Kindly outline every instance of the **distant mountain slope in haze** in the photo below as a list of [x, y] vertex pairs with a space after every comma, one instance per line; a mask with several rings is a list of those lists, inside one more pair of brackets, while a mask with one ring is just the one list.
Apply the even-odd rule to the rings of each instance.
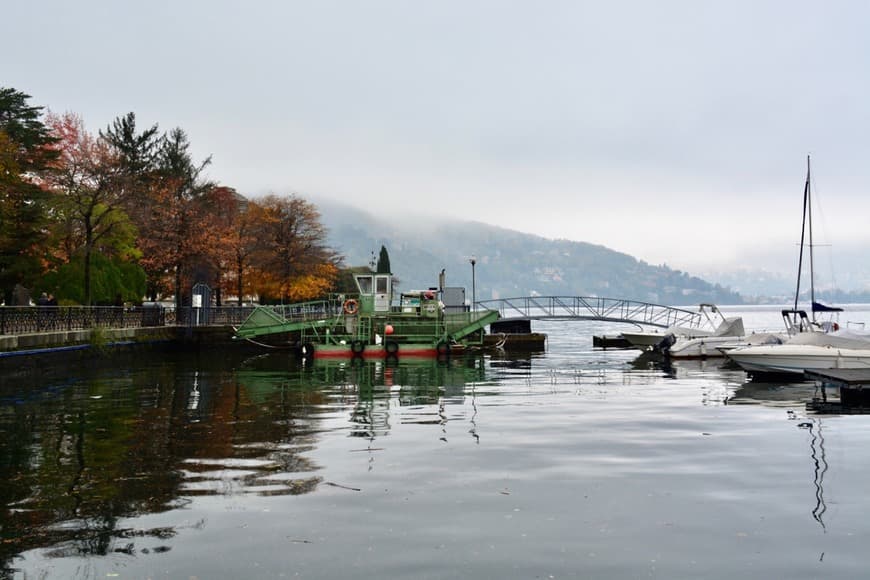
[[582, 242], [550, 239], [476, 222], [424, 222], [419, 219], [381, 219], [347, 205], [315, 201], [321, 212], [322, 221], [329, 231], [329, 244], [346, 258], [346, 265], [353, 266], [368, 264], [383, 244], [388, 249], [393, 272], [399, 278], [401, 290], [437, 287], [439, 271], [446, 269], [447, 286], [465, 286], [470, 300], [472, 289], [471, 256], [476, 258], [475, 275], [476, 300], [536, 295], [602, 296], [673, 305], [695, 305], [701, 302], [728, 304], [742, 303], [740, 295], [727, 289], [665, 266], [653, 266], [630, 256], [601, 246]]

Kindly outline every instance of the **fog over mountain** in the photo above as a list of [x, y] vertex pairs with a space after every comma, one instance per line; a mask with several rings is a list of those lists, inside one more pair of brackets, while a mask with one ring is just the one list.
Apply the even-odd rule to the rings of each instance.
[[[475, 258], [475, 286], [477, 300], [532, 295], [570, 295], [601, 296], [677, 305], [692, 305], [707, 301], [723, 304], [754, 303], [789, 303], [794, 297], [798, 258], [798, 242], [791, 247], [768, 247], [760, 243], [757, 251], [743, 264], [710, 265], [696, 272], [682, 272], [665, 264], [653, 265], [600, 245], [577, 241], [546, 238], [479, 222], [427, 217], [419, 208], [411, 207], [408, 211], [375, 215], [351, 205], [314, 197], [310, 200], [316, 204], [329, 231], [329, 243], [345, 256], [348, 266], [368, 264], [383, 244], [390, 254], [393, 271], [401, 281], [402, 289], [423, 288], [437, 285], [438, 273], [445, 268], [448, 286], [465, 286], [471, 299], [472, 283], [471, 257]], [[870, 267], [863, 258], [867, 253], [861, 246], [847, 247], [818, 242], [814, 252], [816, 296], [832, 302], [861, 302], [870, 300]], [[805, 257], [805, 272], [802, 278], [802, 294], [808, 291], [808, 257]]]
[[[762, 247], [742, 264], [710, 265], [693, 273], [703, 278], [729, 287], [747, 297], [755, 296], [772, 298], [783, 295], [793, 300], [799, 259], [797, 241], [791, 248], [774, 251]], [[816, 289], [824, 293], [849, 294], [854, 295], [851, 299], [866, 300], [859, 296], [870, 293], [870, 248], [858, 243], [820, 243], [814, 247], [814, 277]], [[809, 256], [805, 253], [801, 286], [808, 285]]]
[[[477, 300], [536, 295], [598, 296], [676, 305], [694, 305], [701, 302], [740, 303], [743, 299], [736, 292], [664, 265], [652, 265], [599, 245], [567, 240], [554, 240], [478, 222], [426, 218], [412, 212], [402, 217], [378, 217], [351, 206], [315, 200], [329, 233], [329, 243], [346, 258], [346, 266], [369, 264], [377, 255], [382, 244], [389, 250], [393, 273], [400, 279], [402, 289], [416, 289], [437, 286], [439, 272], [444, 268], [448, 286], [464, 286], [469, 300], [474, 289]], [[472, 281], [472, 257], [475, 261], [474, 276]]]

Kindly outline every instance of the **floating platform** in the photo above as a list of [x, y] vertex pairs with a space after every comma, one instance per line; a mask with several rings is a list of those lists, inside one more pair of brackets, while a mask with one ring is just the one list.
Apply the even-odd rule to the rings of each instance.
[[490, 333], [484, 336], [483, 347], [488, 348], [500, 348], [513, 351], [541, 351], [545, 350], [547, 335], [542, 333], [535, 333], [531, 331], [531, 320], [522, 320], [496, 321], [490, 325]]
[[497, 334], [489, 334], [484, 337], [483, 347], [488, 348], [502, 348], [506, 350], [519, 351], [544, 351], [546, 346], [547, 335], [542, 333], [499, 333]]
[[[814, 398], [805, 404], [807, 409], [821, 414], [870, 414], [870, 369], [827, 369], [823, 370], [808, 370], [804, 372], [806, 377], [821, 383], [822, 396]], [[828, 387], [839, 388], [839, 400], [829, 400], [826, 391]]]
[[621, 335], [609, 336], [604, 335], [600, 336], [593, 336], [593, 348], [612, 349], [625, 349], [636, 348], [626, 339]]

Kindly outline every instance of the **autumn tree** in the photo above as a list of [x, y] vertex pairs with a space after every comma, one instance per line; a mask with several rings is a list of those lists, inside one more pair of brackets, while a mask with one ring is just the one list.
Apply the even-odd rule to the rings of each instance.
[[320, 214], [313, 204], [297, 196], [281, 197], [270, 195], [259, 202], [263, 209], [261, 244], [255, 257], [258, 294], [285, 301], [296, 301], [317, 298], [328, 292], [334, 285], [338, 271], [339, 258], [334, 251], [326, 246], [326, 230], [320, 220]]
[[[123, 208], [125, 190], [119, 159], [105, 139], [95, 137], [87, 132], [80, 117], [69, 112], [63, 115], [49, 114], [47, 123], [57, 140], [53, 146], [60, 154], [53, 164], [55, 170], [45, 182], [55, 195], [53, 201], [54, 215], [61, 243], [57, 246], [66, 252], [64, 267], [82, 271], [81, 292], [72, 291], [86, 306], [92, 303], [92, 276], [95, 254], [100, 252], [108, 261], [127, 262], [137, 259], [141, 254], [135, 246], [136, 230]], [[119, 298], [138, 298], [142, 289], [134, 287], [126, 289], [120, 279], [113, 286]], [[102, 294], [99, 299], [104, 302], [116, 298]], [[103, 282], [101, 288], [106, 289], [108, 282]], [[106, 269], [100, 273], [105, 277]], [[80, 269], [75, 266], [80, 261]]]
[[12, 304], [15, 285], [31, 286], [43, 271], [43, 254], [46, 237], [47, 193], [39, 184], [39, 175], [46, 171], [57, 153], [49, 147], [55, 141], [41, 119], [42, 108], [28, 104], [30, 96], [11, 88], [0, 87], [0, 291], [6, 304]]
[[172, 281], [167, 279], [168, 271], [167, 260], [152, 256], [149, 252], [160, 249], [160, 240], [164, 234], [165, 225], [162, 221], [165, 214], [162, 204], [165, 196], [161, 186], [164, 182], [161, 178], [160, 164], [165, 136], [160, 134], [157, 123], [139, 132], [134, 112], [129, 112], [124, 116], [116, 118], [100, 135], [112, 147], [119, 165], [119, 180], [126, 211], [139, 231], [140, 238], [138, 244], [145, 254], [141, 264], [147, 275], [146, 296], [155, 301], [160, 293], [171, 293]]
[[228, 273], [233, 271], [238, 257], [239, 248], [237, 244], [240, 223], [244, 223], [243, 209], [247, 201], [232, 188], [224, 186], [214, 186], [204, 192], [196, 203], [196, 229], [200, 242], [194, 244], [191, 254], [189, 271], [191, 280], [195, 282], [199, 281], [208, 282], [215, 291], [217, 304], [221, 305], [223, 290], [233, 290], [227, 287]]
[[227, 249], [230, 253], [230, 265], [224, 275], [223, 281], [226, 285], [226, 289], [235, 293], [240, 307], [243, 303], [244, 295], [255, 293], [254, 283], [256, 278], [252, 273], [254, 269], [254, 260], [258, 253], [262, 253], [265, 246], [260, 236], [263, 232], [265, 221], [265, 209], [256, 201], [242, 199], [238, 205], [238, 213], [231, 226], [226, 244]]
[[210, 157], [200, 163], [195, 162], [191, 153], [189, 139], [182, 129], [176, 128], [163, 138], [158, 153], [155, 181], [151, 189], [151, 211], [142, 218], [139, 244], [143, 252], [143, 261], [154, 288], [166, 281], [174, 293], [176, 307], [182, 307], [184, 281], [189, 281], [192, 264], [202, 252], [202, 244], [209, 243], [202, 232], [201, 198], [215, 186], [203, 177], [204, 170], [210, 163]]

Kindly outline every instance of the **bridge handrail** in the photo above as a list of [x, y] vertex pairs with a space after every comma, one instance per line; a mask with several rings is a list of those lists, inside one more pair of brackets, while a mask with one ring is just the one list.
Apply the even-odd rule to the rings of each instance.
[[704, 322], [703, 314], [685, 309], [652, 303], [615, 298], [574, 296], [529, 296], [477, 301], [475, 306], [498, 311], [502, 320], [532, 319], [543, 320], [568, 319], [583, 320], [596, 320], [642, 324], [665, 328], [673, 326], [698, 327]]

